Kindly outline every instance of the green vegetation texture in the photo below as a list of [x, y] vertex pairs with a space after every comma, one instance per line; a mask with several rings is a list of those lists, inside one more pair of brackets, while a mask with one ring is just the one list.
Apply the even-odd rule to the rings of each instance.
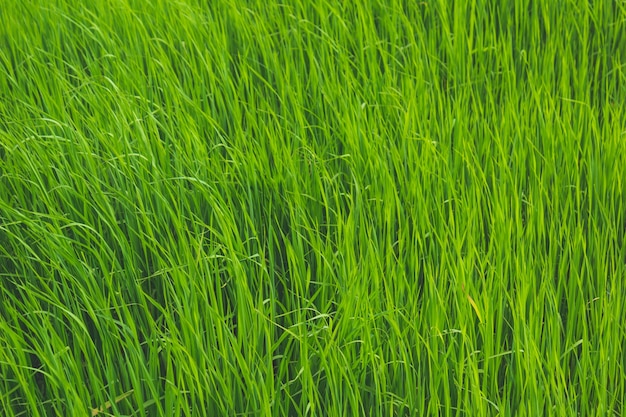
[[525, 0], [410, 1], [276, 0], [4, 0], [0, 6], [0, 416], [75, 416], [622, 416], [625, 412], [626, 371], [626, 5], [625, 1]]

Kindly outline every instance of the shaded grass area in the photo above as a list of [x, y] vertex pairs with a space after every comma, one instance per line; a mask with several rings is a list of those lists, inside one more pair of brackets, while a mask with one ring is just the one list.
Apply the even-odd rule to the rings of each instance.
[[0, 410], [5, 416], [98, 415], [140, 416], [459, 415], [622, 415], [626, 384], [625, 281], [626, 76], [626, 4], [616, 1], [586, 3], [519, 0], [490, 2], [314, 1], [98, 1], [88, 2], [6, 0], [0, 12]]

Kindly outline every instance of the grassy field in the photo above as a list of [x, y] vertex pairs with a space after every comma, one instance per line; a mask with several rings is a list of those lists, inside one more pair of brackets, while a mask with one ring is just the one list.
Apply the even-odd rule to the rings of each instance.
[[0, 7], [0, 416], [21, 416], [620, 416], [626, 413], [626, 5], [625, 1], [470, 0], [466, 1], [162, 0], [4, 0]]

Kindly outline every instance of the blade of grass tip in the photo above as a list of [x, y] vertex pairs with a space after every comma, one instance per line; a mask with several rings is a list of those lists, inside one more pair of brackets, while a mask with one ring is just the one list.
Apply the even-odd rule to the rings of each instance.
[[[103, 413], [107, 410], [113, 406], [111, 405], [113, 405], [111, 401], [107, 401], [104, 405], [98, 408], [92, 409], [91, 415], [92, 417], [96, 416], [101, 413]], [[124, 399], [131, 395], [134, 391], [134, 389], [132, 389], [127, 392], [123, 394], [122, 394], [115, 398], [114, 403], [117, 404]]]

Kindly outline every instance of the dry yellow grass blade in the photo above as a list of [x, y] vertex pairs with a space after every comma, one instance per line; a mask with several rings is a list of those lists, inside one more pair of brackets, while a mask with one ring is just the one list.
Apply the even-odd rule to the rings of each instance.
[[475, 301], [474, 300], [465, 289], [464, 284], [462, 284], [462, 288], [466, 295], [469, 302], [476, 314], [481, 324], [483, 322], [482, 316], [479, 309]]
[[[108, 410], [112, 405], [111, 401], [108, 401], [102, 406], [98, 408], [92, 409], [91, 416], [93, 417]], [[119, 403], [121, 401], [129, 396], [133, 393], [134, 389], [131, 389], [131, 390], [115, 398], [115, 404]]]

